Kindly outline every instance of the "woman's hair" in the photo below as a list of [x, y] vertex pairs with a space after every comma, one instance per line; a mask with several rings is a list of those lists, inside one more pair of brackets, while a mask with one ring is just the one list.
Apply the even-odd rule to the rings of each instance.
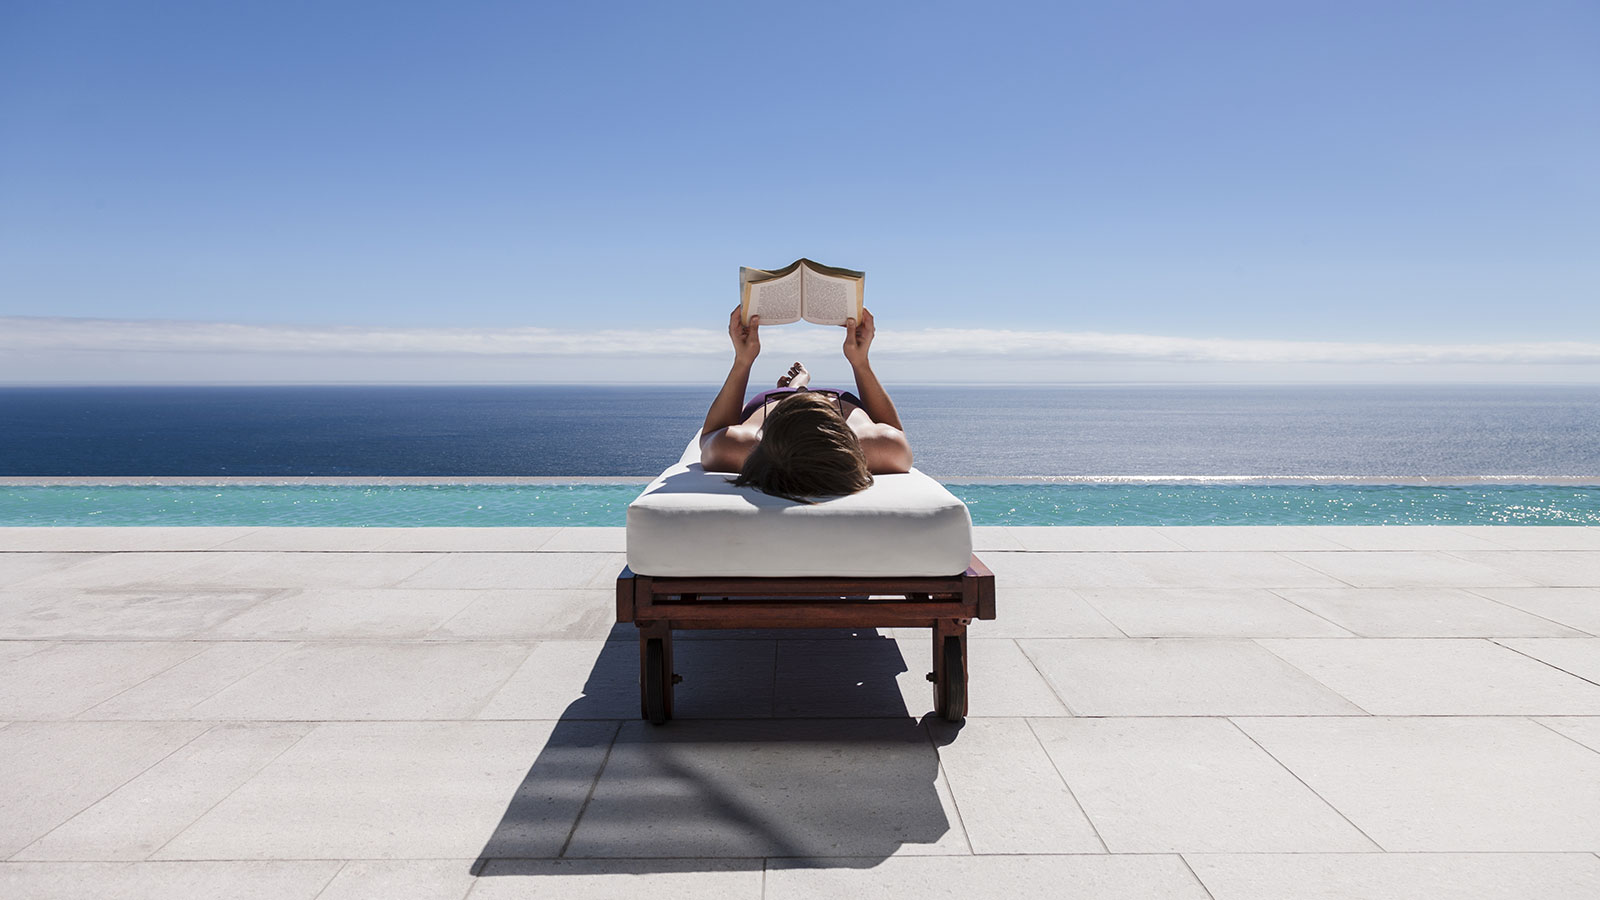
[[764, 493], [803, 503], [812, 503], [811, 497], [848, 495], [867, 488], [873, 481], [859, 440], [830, 401], [816, 392], [800, 391], [785, 396], [774, 405], [764, 420], [760, 442], [749, 453], [733, 485], [754, 487]]

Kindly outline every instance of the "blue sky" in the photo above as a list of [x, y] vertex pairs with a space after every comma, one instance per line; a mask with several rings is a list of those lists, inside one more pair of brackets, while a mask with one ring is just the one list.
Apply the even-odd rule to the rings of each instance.
[[[267, 378], [532, 378], [655, 371], [686, 380], [715, 379], [723, 362], [712, 339], [734, 301], [738, 265], [779, 266], [801, 255], [869, 271], [867, 295], [889, 341], [905, 335], [901, 374], [923, 380], [951, 369], [926, 359], [962, 355], [962, 332], [1003, 345], [1041, 332], [1061, 339], [968, 362], [971, 379], [1417, 377], [1600, 379], [1600, 5], [1589, 2], [904, 4], [144, 3], [9, 2], [0, 8], [0, 318], [0, 380]], [[1260, 348], [1310, 340], [1324, 347], [1387, 346], [1386, 352], [1326, 351], [1325, 372], [1296, 367], [1304, 352]], [[592, 346], [554, 353], [543, 343], [473, 350], [521, 328]], [[770, 339], [777, 352], [810, 352], [833, 338], [793, 326]], [[653, 361], [652, 340], [688, 348], [685, 359]], [[341, 334], [367, 366], [336, 365]], [[234, 346], [218, 323], [264, 329]], [[37, 317], [115, 320], [84, 331]], [[333, 347], [312, 366], [296, 339]], [[1083, 334], [1126, 337], [1084, 351]]]

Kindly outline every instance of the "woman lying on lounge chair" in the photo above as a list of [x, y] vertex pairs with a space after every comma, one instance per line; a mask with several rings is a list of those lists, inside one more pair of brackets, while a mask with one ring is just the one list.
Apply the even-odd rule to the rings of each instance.
[[909, 472], [913, 455], [892, 401], [871, 369], [867, 354], [875, 332], [873, 314], [863, 308], [861, 321], [848, 320], [843, 353], [853, 368], [858, 396], [849, 392], [809, 388], [810, 373], [797, 361], [777, 382], [778, 388], [762, 392], [746, 405], [743, 400], [752, 366], [759, 353], [759, 315], [743, 325], [738, 307], [729, 318], [729, 331], [736, 357], [722, 390], [710, 407], [701, 435], [701, 462], [706, 471], [739, 473], [733, 483], [789, 499], [809, 503], [808, 498], [851, 494], [870, 486], [873, 475]]

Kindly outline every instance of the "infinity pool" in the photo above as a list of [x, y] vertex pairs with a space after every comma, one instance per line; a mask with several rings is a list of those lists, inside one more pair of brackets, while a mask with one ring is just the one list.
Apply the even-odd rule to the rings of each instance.
[[[626, 508], [643, 484], [580, 483], [576, 484], [420, 484], [0, 486], [0, 525], [9, 526], [622, 526]], [[1353, 484], [1127, 484], [953, 483], [946, 486], [969, 506], [975, 525], [1600, 525], [1600, 485], [1474, 485], [1460, 486]]]

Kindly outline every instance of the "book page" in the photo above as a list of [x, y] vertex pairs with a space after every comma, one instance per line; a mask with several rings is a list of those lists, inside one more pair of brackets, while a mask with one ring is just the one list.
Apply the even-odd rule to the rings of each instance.
[[803, 280], [804, 316], [808, 322], [823, 325], [844, 325], [848, 318], [859, 318], [860, 308], [861, 280], [823, 274], [803, 265], [800, 270]]
[[780, 325], [798, 321], [801, 317], [801, 273], [797, 271], [785, 276], [747, 284], [748, 297], [745, 307], [745, 320], [754, 315], [760, 315], [762, 325]]

